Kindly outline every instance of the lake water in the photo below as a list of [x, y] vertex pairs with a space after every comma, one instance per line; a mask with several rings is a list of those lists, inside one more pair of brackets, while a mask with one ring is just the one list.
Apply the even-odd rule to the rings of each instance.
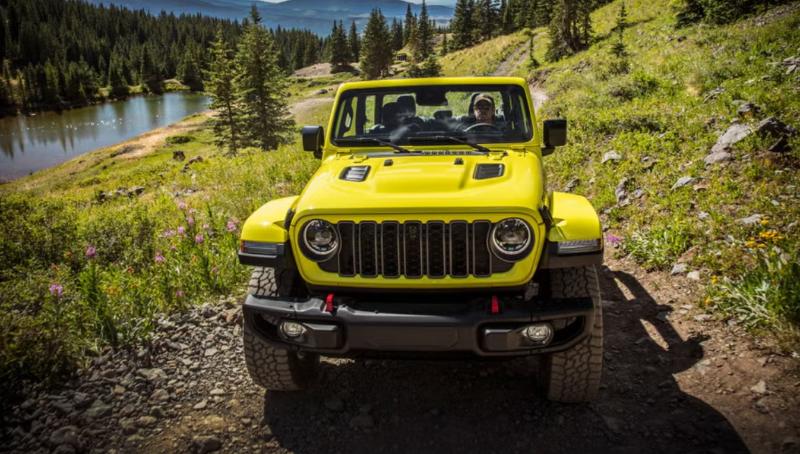
[[187, 116], [208, 109], [209, 98], [199, 94], [175, 92], [157, 96], [137, 96], [124, 100], [64, 111], [60, 113], [46, 112], [29, 117], [23, 116], [0, 118], [0, 178], [8, 180], [26, 175], [34, 171], [55, 165], [92, 150], [119, 143], [153, 129], [174, 123]]

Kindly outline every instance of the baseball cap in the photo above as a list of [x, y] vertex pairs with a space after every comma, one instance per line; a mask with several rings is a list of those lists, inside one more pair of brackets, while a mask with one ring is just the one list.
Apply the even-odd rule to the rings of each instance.
[[485, 93], [481, 93], [475, 98], [474, 103], [474, 105], [476, 105], [481, 101], [485, 101], [490, 103], [493, 108], [494, 106], [494, 102], [493, 98], [489, 95]]

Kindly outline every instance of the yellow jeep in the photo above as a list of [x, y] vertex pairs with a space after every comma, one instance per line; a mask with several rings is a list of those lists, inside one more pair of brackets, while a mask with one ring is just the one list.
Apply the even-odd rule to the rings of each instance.
[[602, 319], [596, 267], [602, 263], [603, 245], [599, 218], [584, 196], [547, 191], [542, 158], [567, 141], [565, 120], [547, 120], [539, 127], [525, 79], [504, 77], [387, 80], [347, 83], [339, 88], [326, 130], [319, 126], [302, 128], [303, 148], [322, 160], [319, 168], [300, 195], [271, 201], [252, 214], [242, 228], [239, 262], [255, 266], [244, 310], [244, 345], [247, 368], [255, 382], [271, 390], [295, 390], [305, 388], [317, 375], [320, 355], [337, 356], [514, 358], [524, 363], [538, 358], [537, 380], [552, 401], [588, 401], [597, 394], [602, 366]]

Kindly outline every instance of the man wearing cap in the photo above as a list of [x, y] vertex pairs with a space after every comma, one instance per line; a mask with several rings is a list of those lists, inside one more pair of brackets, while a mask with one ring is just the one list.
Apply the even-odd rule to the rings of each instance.
[[485, 93], [481, 93], [475, 97], [473, 109], [473, 116], [474, 114], [476, 124], [486, 124], [495, 125], [495, 107], [493, 98], [489, 95]]

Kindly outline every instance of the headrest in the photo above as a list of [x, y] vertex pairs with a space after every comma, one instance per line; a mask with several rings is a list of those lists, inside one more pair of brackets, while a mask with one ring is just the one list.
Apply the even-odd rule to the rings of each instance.
[[412, 115], [416, 115], [416, 103], [414, 97], [411, 95], [402, 95], [397, 98], [397, 104], [399, 104], [402, 109], [400, 109], [404, 112], [410, 113]]

